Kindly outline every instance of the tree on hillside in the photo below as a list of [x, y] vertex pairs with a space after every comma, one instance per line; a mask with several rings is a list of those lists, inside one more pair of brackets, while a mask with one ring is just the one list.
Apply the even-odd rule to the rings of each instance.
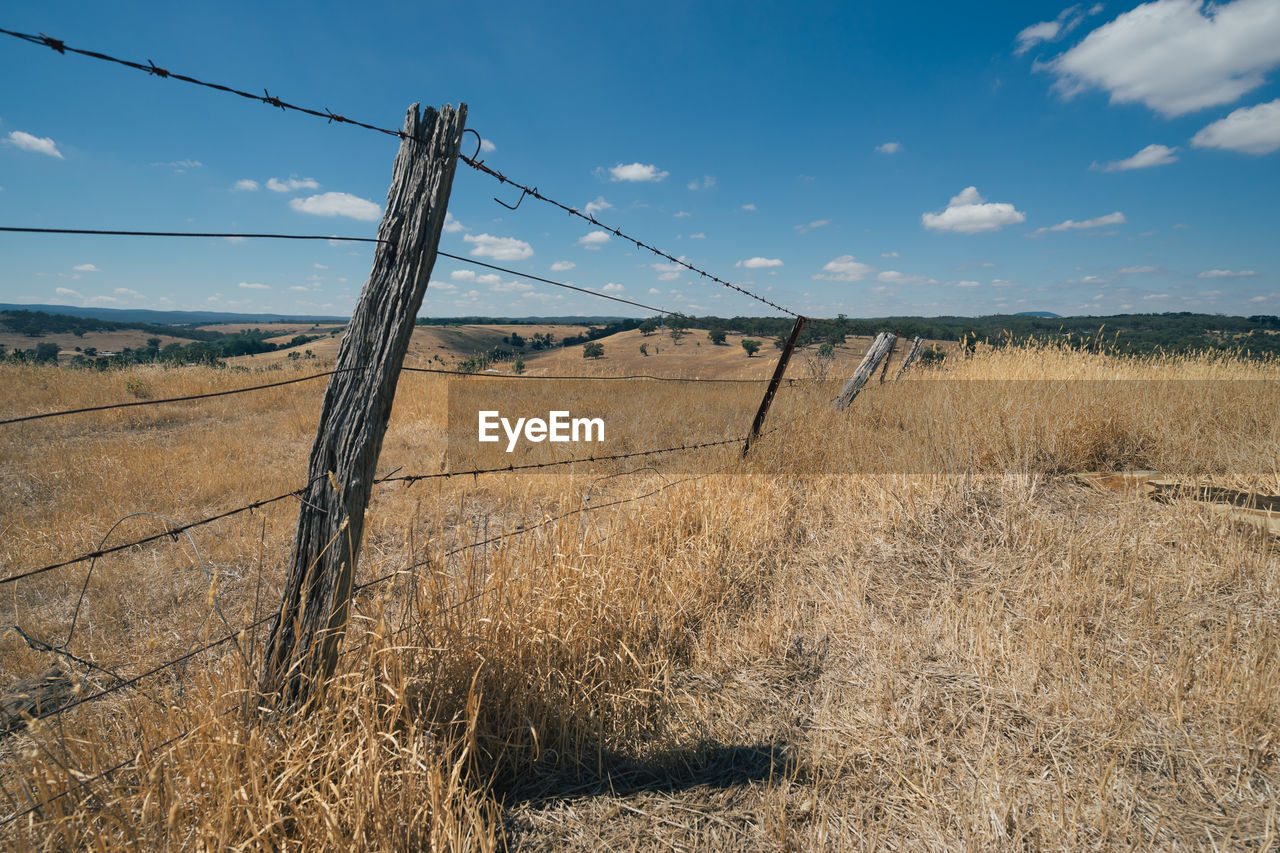
[[583, 348], [583, 358], [601, 358], [604, 354], [604, 349], [603, 344], [596, 342], [587, 342]]
[[712, 343], [718, 345], [724, 345], [726, 340], [727, 334], [725, 330], [721, 329], [713, 329], [709, 331], [708, 336]]
[[755, 355], [756, 352], [760, 349], [761, 343], [760, 341], [751, 339], [743, 339], [741, 343], [749, 358]]
[[639, 348], [639, 350], [642, 356], [648, 356], [647, 348], [647, 344], [642, 343]]
[[37, 344], [35, 351], [35, 361], [39, 363], [56, 363], [60, 349], [57, 344], [49, 342], [42, 342]]
[[656, 331], [658, 324], [653, 318], [647, 318], [638, 326], [639, 330], [643, 336], [647, 336], [651, 335]]

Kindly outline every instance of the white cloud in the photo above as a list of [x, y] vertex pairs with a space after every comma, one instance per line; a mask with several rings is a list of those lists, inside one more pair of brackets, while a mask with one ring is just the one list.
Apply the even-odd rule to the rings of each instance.
[[649, 288], [648, 293], [651, 295], [661, 295], [661, 290], [657, 288]]
[[455, 270], [450, 273], [450, 278], [455, 281], [482, 284], [493, 284], [497, 283], [501, 280], [500, 276], [494, 273], [478, 274], [472, 270]]
[[615, 294], [623, 292], [625, 288], [623, 285], [611, 282], [608, 282], [602, 289], [603, 293]]
[[597, 230], [588, 233], [578, 240], [577, 244], [587, 249], [598, 249], [611, 240], [609, 233], [601, 230]]
[[550, 270], [557, 272], [572, 270], [576, 265], [574, 262], [566, 260], [557, 260], [550, 266]]
[[152, 164], [159, 166], [163, 165], [173, 168], [176, 174], [182, 174], [191, 169], [199, 168], [203, 166], [202, 161], [188, 159], [165, 163], [160, 163]]
[[1170, 164], [1177, 161], [1175, 154], [1178, 149], [1158, 144], [1152, 144], [1146, 146], [1131, 157], [1109, 163], [1100, 167], [1095, 163], [1092, 168], [1100, 168], [1106, 172], [1148, 168], [1158, 166]]
[[756, 256], [745, 260], [740, 260], [735, 263], [735, 267], [751, 269], [772, 268], [783, 266], [782, 260], [778, 259], [773, 259]]
[[232, 191], [255, 191], [259, 189], [259, 185], [257, 181], [252, 179], [240, 179], [235, 182], [231, 188]]
[[1266, 301], [1271, 297], [1263, 295], [1260, 295], [1249, 298], [1248, 302], [1253, 303], [1257, 303]]
[[753, 211], [757, 210], [756, 204], [752, 203], [742, 204], [741, 209], [748, 211]]
[[681, 210], [674, 214], [674, 218], [686, 218], [692, 216], [689, 212]]
[[[1021, 55], [1039, 43], [1054, 41], [1069, 33], [1081, 23], [1085, 16], [1078, 4], [1063, 10], [1055, 20], [1036, 23], [1025, 28], [1016, 35], [1017, 44], [1014, 55]], [[1102, 9], [1100, 3], [1090, 9], [1089, 14], [1095, 14]]]
[[980, 286], [980, 282], [973, 280], [962, 280], [953, 283], [957, 287], [968, 288]]
[[48, 137], [43, 138], [21, 131], [13, 131], [8, 134], [6, 142], [20, 149], [50, 156], [60, 159], [65, 159], [63, 155], [58, 149], [54, 140]]
[[511, 280], [506, 282], [495, 283], [489, 288], [491, 292], [504, 293], [512, 293], [529, 291], [533, 289], [533, 285], [525, 282]]
[[496, 144], [490, 140], [482, 137], [480, 144], [480, 148], [481, 152], [488, 153], [492, 152], [496, 150]]
[[885, 270], [876, 275], [877, 280], [884, 283], [909, 285], [920, 284], [937, 284], [936, 280], [926, 276], [907, 274], [893, 270]]
[[100, 272], [100, 269], [91, 263], [75, 265], [72, 269], [78, 272]]
[[1253, 270], [1244, 270], [1236, 271], [1221, 269], [1212, 269], [1198, 273], [1198, 278], [1206, 279], [1221, 278], [1249, 277], [1256, 276], [1257, 272]]
[[991, 285], [995, 287], [1007, 287], [1016, 285], [1016, 282], [1002, 279], [992, 279]]
[[534, 252], [529, 243], [515, 238], [493, 236], [485, 233], [478, 235], [467, 234], [463, 236], [464, 241], [475, 244], [470, 254], [480, 257], [490, 257], [497, 260], [521, 260], [532, 256]]
[[589, 216], [593, 216], [597, 213], [605, 210], [613, 208], [613, 205], [605, 200], [604, 196], [598, 196], [595, 200], [585, 205], [584, 212]]
[[318, 263], [314, 263], [312, 268], [319, 270], [324, 270], [329, 268], [324, 264]]
[[1142, 296], [1142, 299], [1146, 300], [1165, 299], [1169, 298], [1169, 294], [1165, 293], [1157, 293], [1155, 294], [1149, 294]]
[[1009, 203], [986, 203], [975, 187], [969, 186], [949, 201], [947, 208], [941, 213], [922, 213], [922, 222], [925, 227], [939, 231], [948, 231], [968, 234], [998, 230], [1005, 226], [1025, 222], [1026, 216]]
[[266, 290], [271, 289], [269, 286], [261, 283], [251, 282], [243, 282], [239, 282], [238, 287], [242, 289], [253, 290]]
[[887, 252], [879, 254], [881, 258], [891, 259], [895, 259], [900, 257], [899, 253], [895, 251]]
[[283, 181], [273, 177], [266, 182], [266, 186], [269, 190], [277, 192], [290, 192], [302, 189], [318, 189], [321, 185], [312, 178], [297, 179], [292, 177]]
[[1147, 265], [1141, 265], [1139, 266], [1128, 266], [1118, 269], [1118, 274], [1126, 275], [1129, 274], [1144, 274], [1158, 272], [1158, 267]]
[[827, 219], [820, 220], [816, 220], [803, 225], [794, 226], [798, 234], [803, 234], [810, 230], [812, 230], [823, 227], [830, 224], [831, 220]]
[[900, 142], [892, 141], [876, 146], [875, 151], [880, 153], [889, 154], [895, 154], [902, 150], [902, 145]]
[[462, 232], [467, 230], [457, 219], [453, 217], [451, 213], [446, 212], [445, 222], [443, 226], [443, 232], [448, 233], [455, 233]]
[[660, 171], [656, 165], [636, 163], [629, 164], [618, 164], [613, 167], [609, 168], [610, 180], [614, 182], [654, 182], [661, 181], [670, 174], [666, 171]]
[[705, 233], [699, 232], [688, 234], [689, 239], [706, 239]]
[[834, 259], [823, 266], [824, 274], [814, 274], [812, 278], [822, 280], [845, 282], [855, 282], [863, 279], [875, 271], [873, 267], [855, 260], [854, 255], [843, 255]]
[[1280, 98], [1271, 102], [1236, 110], [1225, 117], [1201, 129], [1190, 141], [1194, 147], [1225, 149], [1260, 155], [1270, 153], [1280, 148]]
[[713, 176], [704, 176], [700, 181], [696, 179], [687, 184], [687, 188], [691, 191], [696, 191], [700, 189], [712, 189], [716, 184], [716, 178]]
[[289, 291], [302, 292], [308, 292], [311, 290], [307, 286], [297, 285], [287, 287]]
[[133, 289], [122, 287], [113, 289], [113, 293], [117, 296], [121, 296], [134, 299], [139, 299], [143, 298], [143, 294]]
[[59, 287], [55, 289], [55, 294], [60, 297], [78, 299], [82, 299], [84, 298], [82, 294], [75, 290], [63, 287]]
[[1095, 86], [1110, 93], [1111, 103], [1141, 103], [1169, 117], [1232, 102], [1265, 82], [1264, 74], [1280, 62], [1280, 5], [1273, 0], [1240, 0], [1220, 5], [1206, 4], [1201, 0], [1157, 0], [1138, 6], [1097, 29], [1069, 51], [1042, 66], [1058, 76], [1056, 87], [1067, 97]]
[[1083, 221], [1066, 220], [1060, 223], [1033, 231], [1031, 236], [1039, 236], [1048, 232], [1058, 232], [1072, 230], [1083, 230], [1125, 223], [1126, 219], [1122, 212], [1117, 211], [1110, 214]]
[[294, 198], [289, 201], [290, 207], [296, 211], [315, 215], [330, 216], [343, 216], [363, 221], [377, 221], [381, 215], [381, 208], [373, 202], [345, 192], [328, 192], [304, 198]]
[[672, 281], [678, 279], [687, 268], [680, 264], [674, 263], [656, 263], [649, 265], [652, 269], [659, 273], [658, 280], [663, 281]]

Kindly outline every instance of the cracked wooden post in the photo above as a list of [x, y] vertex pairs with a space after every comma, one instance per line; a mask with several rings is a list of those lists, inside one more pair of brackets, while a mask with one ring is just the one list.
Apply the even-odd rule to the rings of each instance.
[[846, 409], [872, 375], [876, 368], [889, 352], [896, 338], [892, 332], [883, 332], [876, 337], [862, 360], [834, 402], [835, 407], [839, 410]]
[[775, 369], [753, 422], [750, 432], [744, 444], [742, 454], [746, 456], [753, 442], [758, 438], [764, 421], [793, 353], [806, 320], [804, 317], [797, 317], [792, 330], [775, 365]]
[[911, 365], [917, 358], [922, 347], [922, 338], [918, 336], [912, 339], [911, 345], [898, 370], [895, 376], [895, 382], [901, 380], [903, 375]]
[[301, 500], [289, 571], [279, 612], [271, 631], [259, 688], [269, 703], [298, 707], [310, 703], [333, 672], [347, 620], [366, 509], [401, 367], [436, 257], [465, 122], [466, 106], [422, 109], [415, 103], [407, 111], [371, 274], [355, 308], [328, 385], [308, 468], [308, 483]]

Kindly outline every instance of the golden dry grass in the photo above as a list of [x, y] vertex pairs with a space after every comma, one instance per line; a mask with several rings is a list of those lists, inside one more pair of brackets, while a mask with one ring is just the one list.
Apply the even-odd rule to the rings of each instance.
[[[1178, 463], [1240, 486], [1277, 493], [1274, 402], [1242, 398], [1206, 408], [1187, 379], [1279, 384], [1280, 366], [1218, 356], [1130, 360], [1047, 347], [978, 351], [916, 378], [1047, 380], [1124, 378], [1156, 382], [1161, 394], [1096, 394], [1085, 407], [1063, 412], [1060, 395], [1023, 395], [1003, 404], [992, 383], [974, 383], [968, 406], [903, 384], [870, 385], [847, 415], [831, 412], [829, 386], [801, 384], [780, 393], [769, 423], [782, 426], [739, 468], [732, 448], [704, 471], [663, 460], [563, 472], [438, 480], [375, 491], [358, 581], [401, 570], [358, 601], [336, 678], [320, 710], [303, 720], [266, 720], [244, 710], [265, 632], [247, 635], [111, 699], [88, 704], [0, 742], [0, 793], [10, 814], [73, 785], [73, 793], [1, 829], [6, 845], [31, 848], [268, 849], [1175, 849], [1276, 847], [1280, 717], [1280, 551], [1275, 540], [1186, 499], [1165, 504], [1084, 489], [1065, 474], [1095, 467]], [[0, 430], [0, 562], [5, 574], [92, 549], [120, 517], [143, 510], [186, 521], [299, 485], [322, 390], [319, 381], [233, 397], [33, 422]], [[127, 678], [223, 634], [228, 624], [244, 625], [276, 604], [297, 507], [285, 502], [97, 561], [71, 650]], [[5, 367], [0, 416], [131, 399], [124, 383], [143, 380], [156, 397], [251, 384], [254, 377], [194, 368], [101, 374]], [[433, 471], [442, 462], [444, 378], [405, 374], [378, 470]], [[80, 565], [2, 587], [6, 611], [27, 633], [53, 642], [64, 636], [87, 568]], [[50, 664], [12, 631], [0, 637], [0, 676], [9, 682]], [[866, 462], [893, 447], [914, 472], [867, 474]], [[122, 523], [107, 544], [163, 529], [143, 515]], [[619, 417], [648, 418], [653, 401], [619, 395]], [[531, 527], [562, 512], [656, 492], [648, 497]], [[743, 433], [752, 411], [704, 427]], [[450, 555], [449, 551], [521, 528], [527, 532]], [[671, 386], [694, 400], [719, 386]], [[904, 419], [909, 402], [938, 408]], [[110, 777], [74, 786], [123, 761]]]

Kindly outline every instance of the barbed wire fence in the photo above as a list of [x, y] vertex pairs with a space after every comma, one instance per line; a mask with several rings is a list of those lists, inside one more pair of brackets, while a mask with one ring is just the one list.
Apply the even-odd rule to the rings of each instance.
[[[651, 449], [464, 470], [401, 474], [396, 471], [373, 479], [373, 486], [400, 483], [407, 487], [422, 481], [518, 472], [701, 452], [733, 444], [749, 447], [752, 441], [788, 427], [761, 428], [769, 403], [784, 380], [785, 367], [805, 322], [830, 323], [811, 318], [598, 220], [595, 215], [565, 204], [479, 160], [480, 133], [469, 129], [478, 139], [474, 155], [456, 153], [459, 162], [521, 192], [515, 205], [501, 204], [515, 211], [527, 195], [716, 284], [796, 320], [748, 436], [711, 438]], [[108, 685], [20, 715], [24, 726], [60, 717], [78, 708], [121, 694], [225, 646], [236, 645], [250, 632], [280, 619], [283, 611], [255, 614], [249, 623], [201, 645], [127, 678], [68, 649], [88, 583], [86, 578], [66, 642], [56, 646], [13, 626], [34, 651], [59, 655], [70, 663], [97, 670], [111, 679]], [[0, 28], [0, 34], [51, 49], [62, 55], [73, 54], [259, 102], [269, 106], [396, 137], [405, 145], [422, 142], [412, 134], [348, 118], [329, 110], [296, 105], [264, 91], [262, 95], [178, 73], [154, 64], [125, 60], [101, 52], [73, 47], [58, 39]], [[307, 490], [324, 478], [314, 477], [297, 489], [257, 500], [206, 517], [180, 523], [166, 519], [163, 531], [107, 547], [105, 537], [96, 549], [40, 566], [10, 572], [0, 578], [0, 588], [62, 569], [187, 533], [191, 530], [291, 499], [305, 506]], [[42, 420], [148, 406], [169, 405], [261, 391], [374, 369], [357, 365], [279, 381], [220, 391], [34, 413], [0, 419], [0, 428]], [[145, 231], [116, 229], [39, 228], [7, 224], [0, 231], [12, 233], [164, 238], [235, 237], [286, 240], [337, 240], [381, 244], [387, 241], [377, 238], [271, 233]], [[712, 472], [673, 481], [639, 495], [607, 502], [583, 505], [447, 551], [433, 559], [444, 559], [541, 530], [569, 518], [651, 498], [671, 488], [728, 470], [727, 464]], [[46, 798], [20, 803], [10, 794], [12, 813], [0, 819], [3, 828], [83, 789], [87, 789], [125, 768], [157, 755], [200, 730], [187, 728], [144, 752], [127, 758], [92, 776], [79, 776], [74, 784]], [[436, 250], [435, 255], [667, 316], [692, 321], [688, 314]], [[760, 383], [767, 380], [680, 378], [639, 374], [626, 376], [522, 376], [517, 378], [605, 381]], [[352, 601], [374, 588], [430, 564], [430, 558], [381, 575], [352, 587]], [[490, 586], [425, 617], [432, 618], [474, 602], [495, 591]], [[492, 376], [420, 367], [402, 367], [405, 372], [459, 376]], [[360, 652], [356, 646], [343, 654]]]

